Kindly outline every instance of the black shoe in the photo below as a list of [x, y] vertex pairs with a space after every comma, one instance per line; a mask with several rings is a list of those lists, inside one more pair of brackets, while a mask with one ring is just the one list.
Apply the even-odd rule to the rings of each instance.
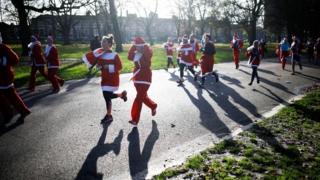
[[247, 85], [251, 86], [252, 84], [252, 82], [251, 82]]
[[101, 124], [103, 124], [108, 123], [113, 121], [113, 119], [112, 115], [107, 115], [101, 120]]
[[61, 81], [59, 83], [61, 87], [64, 85], [65, 82], [62, 78]]
[[127, 92], [124, 90], [121, 94], [121, 99], [125, 100], [123, 101], [126, 102], [127, 100]]
[[260, 82], [260, 80], [257, 80], [258, 85]]
[[219, 76], [216, 74], [214, 75], [216, 79], [216, 82], [219, 82]]

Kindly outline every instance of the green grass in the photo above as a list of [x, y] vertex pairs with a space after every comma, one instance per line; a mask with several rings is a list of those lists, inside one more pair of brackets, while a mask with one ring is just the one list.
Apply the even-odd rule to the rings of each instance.
[[[182, 165], [170, 169], [170, 176], [165, 176], [167, 169], [162, 173], [161, 179], [175, 178], [180, 179], [186, 178], [191, 179], [288, 179], [320, 179], [320, 117], [320, 87], [316, 86], [301, 100], [297, 101], [281, 110], [274, 116], [258, 123], [254, 124], [252, 128], [231, 139], [223, 141], [197, 155], [192, 156]], [[185, 169], [181, 173], [175, 169]], [[283, 129], [280, 133], [278, 129], [280, 127]], [[159, 178], [159, 175], [153, 178], [155, 179]]]
[[[62, 61], [62, 66], [59, 71], [59, 75], [66, 80], [77, 79], [84, 78], [89, 75], [86, 66], [82, 63], [74, 61], [70, 61], [70, 59], [74, 59], [81, 60], [82, 56], [89, 50], [89, 44], [78, 44], [66, 45], [56, 44], [59, 53], [59, 57]], [[166, 68], [166, 56], [161, 44], [157, 44], [152, 47], [153, 51], [152, 64], [152, 69], [155, 70], [162, 69]], [[232, 61], [232, 51], [229, 47], [229, 44], [216, 44], [216, 48], [217, 52], [215, 56], [215, 63], [226, 62]], [[30, 67], [22, 65], [15, 67], [16, 75], [15, 82], [15, 86], [18, 87], [24, 86], [27, 84], [30, 72]], [[119, 54], [121, 60], [123, 65], [122, 73], [128, 73], [132, 71], [133, 66], [131, 61], [127, 60], [127, 55], [130, 44], [124, 44], [124, 51]], [[10, 45], [19, 55], [21, 52], [21, 45]], [[37, 84], [42, 84], [47, 82], [41, 76], [37, 75]], [[21, 57], [23, 64], [27, 64], [28, 60], [28, 57]], [[96, 72], [90, 75], [99, 76], [99, 72]], [[245, 59], [244, 53], [241, 53], [240, 58]], [[273, 51], [268, 51], [271, 53], [266, 56], [272, 56]], [[199, 53], [198, 52], [198, 60], [202, 54]], [[176, 63], [176, 60], [173, 61]]]

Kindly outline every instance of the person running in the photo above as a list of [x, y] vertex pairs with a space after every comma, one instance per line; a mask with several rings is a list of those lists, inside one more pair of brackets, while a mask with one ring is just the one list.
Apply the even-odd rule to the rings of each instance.
[[[0, 96], [1, 102], [2, 100], [1, 106], [0, 106], [1, 111], [7, 110], [11, 110], [7, 106], [11, 103], [15, 109], [20, 113], [20, 116], [18, 120], [19, 124], [24, 122], [24, 118], [31, 113], [30, 111], [21, 98], [17, 92], [14, 86], [14, 71], [13, 67], [18, 64], [19, 60], [19, 58], [15, 52], [8, 46], [3, 43], [1, 33], [0, 34]], [[11, 114], [11, 112], [3, 112], [5, 114]], [[5, 123], [10, 121], [8, 120], [10, 119], [5, 119]], [[2, 105], [7, 107], [2, 107], [1, 108]], [[4, 101], [6, 101], [6, 103], [3, 102]]]
[[200, 48], [200, 46], [196, 39], [194, 34], [190, 34], [189, 41], [189, 43], [192, 47], [193, 52], [194, 52], [192, 56], [193, 62], [193, 67], [196, 67], [196, 69], [199, 64], [199, 62], [197, 58], [197, 53], [199, 52]]
[[203, 54], [200, 59], [200, 65], [202, 74], [201, 81], [201, 86], [203, 86], [205, 82], [206, 76], [210, 74], [215, 76], [216, 82], [220, 81], [219, 80], [218, 75], [216, 72], [213, 72], [214, 60], [214, 56], [216, 52], [215, 46], [210, 35], [210, 34], [205, 33], [203, 36], [204, 42], [204, 47], [201, 48]]
[[46, 78], [45, 79], [49, 80], [47, 72], [45, 70], [45, 64], [46, 64], [45, 60], [41, 46], [41, 44], [35, 36], [32, 36], [31, 39], [31, 43], [29, 43], [28, 47], [30, 51], [29, 50], [29, 54], [31, 62], [31, 70], [29, 84], [28, 88], [30, 91], [34, 91], [35, 90], [36, 78], [36, 74], [38, 70], [42, 76]]
[[300, 56], [300, 43], [298, 39], [297, 40], [296, 36], [292, 36], [292, 39], [293, 41], [291, 45], [291, 49], [290, 47], [292, 53], [292, 57], [291, 61], [292, 65], [292, 75], [296, 74], [295, 73], [295, 65], [297, 62], [300, 68], [300, 70], [302, 70], [302, 66]]
[[259, 41], [257, 40], [256, 39], [253, 43], [253, 45], [247, 48], [247, 54], [249, 57], [248, 63], [252, 68], [252, 74], [250, 83], [247, 85], [251, 86], [253, 82], [255, 77], [257, 78], [257, 82], [258, 84], [260, 83], [260, 79], [258, 75], [258, 67], [260, 63], [260, 56], [261, 54], [259, 50]]
[[192, 47], [188, 42], [188, 37], [185, 35], [184, 35], [182, 40], [182, 44], [180, 45], [178, 49], [179, 63], [180, 74], [180, 78], [177, 82], [177, 83], [182, 84], [184, 81], [183, 76], [184, 78], [184, 71], [185, 67], [194, 75], [194, 79], [196, 82], [198, 76], [193, 68], [193, 64], [194, 52]]
[[60, 61], [58, 57], [58, 52], [57, 48], [53, 45], [53, 40], [52, 36], [48, 36], [47, 41], [48, 44], [47, 45], [44, 52], [47, 62], [48, 73], [48, 77], [52, 84], [53, 90], [54, 93], [58, 93], [60, 90], [60, 86], [63, 86], [64, 84], [64, 80], [57, 75], [57, 73], [59, 69]]
[[125, 90], [120, 93], [115, 93], [119, 88], [120, 81], [119, 74], [122, 68], [122, 64], [119, 55], [115, 52], [112, 51], [113, 41], [113, 35], [109, 34], [108, 36], [103, 36], [101, 42], [101, 47], [93, 51], [87, 53], [83, 56], [83, 60], [87, 65], [89, 69], [94, 65], [96, 65], [96, 68], [101, 70], [101, 86], [103, 94], [106, 104], [106, 108], [107, 112], [105, 116], [101, 121], [101, 123], [107, 123], [113, 121], [112, 110], [112, 99], [117, 98], [122, 98], [126, 103], [127, 99], [127, 93]]
[[286, 61], [288, 59], [286, 59], [289, 55], [290, 46], [286, 37], [284, 37], [280, 43], [280, 59], [282, 66], [283, 71], [285, 69]]
[[238, 33], [236, 31], [233, 36], [233, 41], [232, 39], [230, 47], [233, 49], [233, 59], [237, 70], [239, 67], [239, 58], [241, 49], [243, 46], [243, 41], [238, 37]]
[[173, 62], [173, 55], [174, 45], [170, 37], [169, 37], [167, 41], [164, 45], [164, 49], [165, 49], [167, 57], [167, 70], [170, 66], [171, 65], [172, 65], [174, 69], [175, 67], [175, 66]]
[[156, 110], [158, 105], [152, 100], [149, 97], [147, 93], [152, 81], [151, 59], [153, 54], [150, 46], [146, 44], [143, 38], [138, 36], [139, 37], [135, 37], [133, 44], [128, 53], [128, 60], [133, 61], [134, 64], [133, 77], [131, 78], [133, 82], [137, 92], [136, 97], [133, 103], [131, 111], [131, 118], [133, 119], [128, 122], [134, 126], [135, 126], [139, 123], [142, 106], [143, 103], [148, 106], [151, 110], [151, 115], [154, 116], [156, 115]]

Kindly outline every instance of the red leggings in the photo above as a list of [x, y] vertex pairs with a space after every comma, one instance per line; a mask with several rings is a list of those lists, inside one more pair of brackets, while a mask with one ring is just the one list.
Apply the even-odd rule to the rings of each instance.
[[34, 90], [35, 88], [36, 79], [36, 75], [37, 71], [39, 71], [43, 77], [44, 76], [47, 79], [49, 79], [47, 73], [45, 71], [45, 67], [43, 66], [32, 66], [31, 69], [30, 79], [29, 84], [29, 88], [30, 90]]
[[57, 75], [58, 68], [52, 68], [48, 69], [48, 77], [51, 82], [54, 89], [60, 89], [60, 85], [63, 80], [63, 79], [58, 76]]
[[236, 66], [237, 69], [239, 66], [239, 58], [240, 54], [239, 50], [233, 50], [233, 59]]
[[[0, 103], [1, 110], [5, 111], [4, 113], [9, 113], [11, 112], [6, 112], [10, 110], [9, 105], [10, 104], [12, 104], [17, 111], [21, 114], [24, 114], [30, 112], [30, 110], [28, 109], [19, 95], [16, 91], [14, 87], [11, 87], [7, 89], [1, 89], [0, 92], [0, 100], [3, 102], [7, 102], [7, 103]], [[2, 107], [3, 106], [5, 107]]]
[[138, 123], [140, 119], [140, 115], [143, 103], [148, 106], [151, 110], [155, 109], [157, 106], [157, 104], [151, 100], [148, 96], [147, 92], [150, 86], [151, 85], [142, 84], [138, 84], [136, 83], [134, 84], [136, 89], [137, 93], [136, 97], [132, 106], [131, 113], [132, 121]]

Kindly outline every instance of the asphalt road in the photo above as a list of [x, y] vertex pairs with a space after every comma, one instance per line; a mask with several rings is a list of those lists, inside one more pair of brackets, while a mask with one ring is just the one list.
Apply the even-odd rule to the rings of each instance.
[[[149, 90], [149, 95], [158, 105], [157, 115], [152, 118], [150, 109], [144, 106], [138, 128], [133, 128], [129, 123], [131, 106], [136, 93], [133, 84], [129, 80], [131, 74], [121, 75], [120, 91], [128, 90], [128, 101], [124, 102], [120, 99], [113, 100], [113, 113], [114, 121], [109, 125], [101, 126], [100, 121], [105, 115], [105, 103], [101, 91], [99, 78], [91, 78], [66, 82], [60, 94], [51, 94], [50, 85], [38, 86], [35, 92], [31, 93], [23, 89], [19, 91], [31, 109], [32, 114], [26, 118], [25, 123], [21, 125], [15, 125], [16, 116], [7, 127], [8, 131], [0, 135], [0, 179], [124, 179], [145, 179], [169, 166], [182, 162], [184, 158], [203, 149], [209, 145], [218, 141], [238, 128], [249, 124], [255, 119], [279, 104], [286, 104], [288, 100], [298, 94], [300, 88], [320, 80], [319, 66], [305, 66], [302, 72], [292, 76], [290, 71], [282, 71], [279, 63], [263, 62], [258, 72], [261, 78], [261, 83], [247, 86], [251, 76], [251, 68], [247, 67], [245, 62], [241, 62], [240, 70], [235, 70], [233, 63], [225, 63], [214, 65], [220, 76], [220, 82], [216, 83], [212, 77], [208, 78], [204, 89], [200, 87], [187, 72], [184, 86], [177, 86], [178, 71], [171, 69], [167, 72], [163, 70], [153, 71], [153, 83]], [[288, 64], [287, 69], [291, 68]]]

